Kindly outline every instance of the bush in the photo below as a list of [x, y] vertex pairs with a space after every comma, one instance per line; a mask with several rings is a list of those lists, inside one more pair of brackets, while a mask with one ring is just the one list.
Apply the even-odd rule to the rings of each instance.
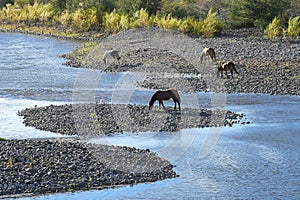
[[195, 34], [195, 32], [194, 31], [197, 26], [197, 22], [198, 23], [193, 17], [186, 17], [186, 18], [182, 20], [178, 29], [180, 32], [185, 33], [191, 34]]
[[202, 21], [199, 27], [197, 28], [201, 29], [196, 31], [201, 33], [199, 34], [202, 35], [204, 37], [210, 38], [214, 36], [216, 33], [220, 33], [224, 28], [225, 25], [224, 24], [217, 16], [217, 12], [212, 13], [212, 9], [210, 9], [208, 13], [206, 18]]
[[272, 21], [267, 27], [264, 32], [265, 32], [265, 33], [269, 39], [273, 40], [281, 35], [282, 33], [281, 20], [277, 17], [275, 17]]
[[75, 30], [82, 31], [88, 31], [97, 29], [98, 27], [97, 10], [94, 8], [89, 8], [87, 9], [79, 9], [75, 11], [72, 16], [72, 21], [71, 25]]
[[287, 35], [290, 37], [296, 37], [300, 36], [300, 16], [296, 16], [298, 17], [290, 18], [288, 24]]
[[61, 13], [59, 14], [61, 15], [55, 15], [58, 17], [55, 17], [54, 21], [59, 23], [65, 27], [69, 27], [67, 26], [71, 25], [72, 21], [72, 14], [67, 10]]
[[256, 1], [250, 0], [232, 0], [230, 3], [229, 11], [228, 15], [229, 19], [233, 26], [242, 27], [255, 26], [260, 28], [265, 29], [268, 24], [276, 16], [284, 16], [286, 13], [290, 5], [290, 0], [254, 0]]
[[171, 14], [169, 14], [166, 16], [161, 17], [161, 18], [157, 16], [156, 21], [157, 25], [162, 28], [167, 29], [169, 29], [178, 30], [180, 26], [181, 22], [180, 20], [171, 16]]
[[115, 9], [110, 13], [105, 13], [103, 19], [103, 26], [105, 30], [105, 32], [110, 34], [115, 33], [116, 33], [122, 29], [120, 21], [121, 20], [121, 16]]
[[[150, 21], [149, 20], [149, 16], [148, 12], [144, 9], [143, 8], [138, 11], [136, 11], [133, 15], [133, 16], [130, 21], [131, 21], [130, 26], [130, 27], [135, 28], [147, 27], [151, 25]], [[123, 30], [126, 27], [122, 27]]]
[[28, 22], [49, 22], [53, 18], [55, 14], [53, 11], [51, 4], [41, 4], [35, 3], [32, 5], [28, 4], [22, 7], [21, 7], [17, 4], [13, 5], [9, 4], [7, 4], [6, 8], [3, 8], [0, 12], [1, 19], [5, 19], [11, 22], [19, 22], [23, 21]]

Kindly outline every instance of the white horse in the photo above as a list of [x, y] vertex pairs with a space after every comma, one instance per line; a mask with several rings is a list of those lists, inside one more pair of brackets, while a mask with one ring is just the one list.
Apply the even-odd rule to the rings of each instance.
[[121, 59], [119, 55], [119, 52], [115, 50], [109, 50], [105, 51], [105, 52], [103, 56], [103, 60], [106, 66], [109, 57], [111, 57], [118, 60], [119, 61]]
[[204, 57], [208, 57], [209, 56], [213, 62], [215, 60], [216, 62], [216, 56], [215, 52], [213, 48], [204, 48], [201, 53], [200, 56], [200, 62], [203, 63], [203, 61]]

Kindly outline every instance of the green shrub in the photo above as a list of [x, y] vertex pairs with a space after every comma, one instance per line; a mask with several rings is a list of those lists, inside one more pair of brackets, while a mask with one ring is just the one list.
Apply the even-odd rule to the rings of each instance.
[[282, 32], [281, 21], [278, 17], [275, 17], [272, 21], [266, 28], [264, 32], [264, 33], [268, 35], [266, 36], [270, 39], [273, 40], [278, 37], [281, 36]]
[[82, 31], [88, 31], [93, 30], [98, 28], [98, 25], [97, 12], [95, 8], [90, 8], [86, 9], [79, 9], [75, 11], [72, 16], [72, 21], [71, 25], [75, 30]]
[[[149, 19], [149, 15], [145, 8], [144, 10], [143, 8], [138, 11], [136, 11], [133, 15], [133, 16], [130, 21], [131, 21], [131, 25], [129, 25], [133, 28], [136, 28], [147, 27], [151, 25]], [[126, 27], [122, 27], [123, 30]]]
[[300, 16], [296, 16], [298, 17], [290, 18], [288, 24], [287, 35], [290, 37], [296, 37], [300, 36]]
[[72, 14], [67, 10], [63, 12], [59, 15], [56, 15], [56, 17], [54, 17], [54, 21], [59, 23], [64, 26], [67, 27], [70, 25], [71, 25], [72, 21]]
[[[212, 9], [210, 9], [208, 13], [206, 18], [201, 22], [200, 23], [197, 28], [196, 31], [200, 33], [203, 37], [211, 38], [212, 37], [217, 33], [219, 33], [223, 30], [225, 25], [224, 24], [217, 16], [217, 12], [212, 13]], [[197, 30], [198, 29], [200, 30]]]
[[248, 27], [255, 26], [265, 30], [266, 27], [275, 16], [284, 16], [289, 8], [291, 3], [289, 0], [234, 0], [230, 0], [229, 3], [228, 17], [230, 21], [231, 25], [239, 27]]
[[181, 22], [180, 20], [171, 16], [171, 14], [166, 15], [168, 16], [158, 17], [156, 18], [156, 22], [158, 26], [165, 29], [169, 29], [178, 30], [179, 26], [180, 26]]
[[1, 19], [3, 20], [7, 20], [11, 22], [17, 22], [17, 19], [21, 12], [21, 9], [20, 8], [16, 6], [11, 4], [7, 4], [6, 7], [4, 7], [1, 11]]
[[103, 26], [105, 30], [106, 33], [116, 33], [122, 29], [120, 21], [121, 20], [121, 16], [115, 9], [110, 13], [105, 13], [103, 19]]
[[194, 34], [195, 27], [197, 27], [197, 23], [199, 23], [192, 17], [186, 17], [186, 18], [182, 20], [179, 27], [178, 26], [178, 31], [183, 32], [181, 33], [186, 33], [190, 34], [192, 33]]
[[127, 14], [123, 14], [125, 15], [121, 15], [120, 20], [120, 25], [122, 30], [126, 30], [131, 28], [131, 24], [129, 15]]

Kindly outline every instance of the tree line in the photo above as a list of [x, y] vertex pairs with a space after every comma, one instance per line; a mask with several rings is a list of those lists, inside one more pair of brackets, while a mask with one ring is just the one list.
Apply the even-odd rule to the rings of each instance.
[[[224, 27], [258, 27], [267, 31], [273, 31], [271, 24], [281, 30], [278, 35], [288, 34], [288, 26], [294, 25], [293, 30], [297, 33], [300, 24], [298, 16], [300, 15], [300, 0], [2, 0], [0, 3], [0, 20], [15, 23], [38, 23], [46, 25], [68, 27], [76, 31], [87, 31], [100, 30], [109, 33], [113, 33], [124, 29], [155, 25], [201, 36], [210, 37], [221, 32]], [[275, 24], [274, 19], [277, 20]]]

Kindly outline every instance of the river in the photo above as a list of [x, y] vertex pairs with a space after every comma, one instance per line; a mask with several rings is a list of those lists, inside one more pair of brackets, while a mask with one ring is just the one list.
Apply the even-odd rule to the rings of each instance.
[[[175, 170], [179, 177], [151, 183], [101, 190], [45, 195], [23, 199], [170, 199], [298, 199], [300, 195], [300, 97], [260, 94], [226, 94], [199, 93], [195, 94], [182, 94], [183, 107], [202, 107], [209, 108], [213, 107], [212, 100], [218, 95], [225, 100], [224, 108], [246, 115], [246, 120], [252, 123], [244, 125], [239, 124], [232, 127], [193, 129], [188, 129], [172, 133], [161, 132], [131, 133], [99, 138], [91, 138], [89, 142], [131, 146], [150, 149], [156, 152], [176, 165]], [[133, 83], [139, 76], [135, 74], [125, 73], [103, 73], [95, 70], [72, 68], [62, 64], [66, 61], [59, 56], [73, 50], [81, 43], [75, 41], [58, 39], [40, 36], [17, 34], [0, 33], [0, 124], [0, 137], [12, 139], [66, 137], [62, 135], [38, 130], [22, 125], [22, 119], [15, 113], [19, 110], [29, 107], [78, 102], [93, 102], [130, 103], [145, 104], [153, 91], [135, 87]], [[125, 97], [114, 95], [115, 90], [123, 90]], [[209, 151], [203, 154], [204, 147], [208, 147]]]

